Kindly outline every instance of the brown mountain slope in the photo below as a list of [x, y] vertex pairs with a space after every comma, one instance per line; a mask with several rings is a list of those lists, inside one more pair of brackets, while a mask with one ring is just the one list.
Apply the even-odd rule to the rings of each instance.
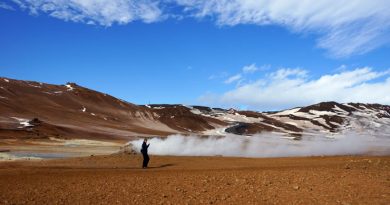
[[[224, 123], [220, 121], [206, 117], [197, 116], [185, 109], [175, 111], [177, 115], [181, 120], [176, 120], [170, 119], [170, 114], [167, 114], [165, 110], [157, 110], [150, 108], [129, 103], [103, 93], [98, 92], [85, 88], [73, 83], [69, 83], [65, 85], [54, 85], [29, 81], [14, 80], [6, 78], [0, 78], [0, 137], [16, 137], [21, 136], [40, 137], [93, 138], [127, 138], [131, 136], [158, 135], [163, 136], [175, 133], [187, 133], [189, 128], [193, 132], [202, 131], [206, 129], [211, 129], [216, 125], [223, 125]], [[35, 117], [44, 123], [33, 126], [24, 126], [27, 122]]]

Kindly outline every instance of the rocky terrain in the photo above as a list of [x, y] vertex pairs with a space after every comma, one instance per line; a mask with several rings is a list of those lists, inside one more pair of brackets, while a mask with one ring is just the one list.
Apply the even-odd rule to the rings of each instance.
[[390, 200], [390, 157], [355, 157], [351, 156], [335, 157], [279, 158], [258, 159], [254, 158], [198, 157], [173, 157], [151, 156], [150, 169], [145, 170], [140, 168], [141, 160], [139, 155], [112, 155], [56, 160], [50, 160], [23, 162], [6, 162], [0, 163], [0, 204], [152, 204], [338, 204], [342, 205], [353, 204], [388, 204]]
[[389, 136], [390, 124], [390, 106], [386, 105], [354, 103], [323, 102], [318, 104], [275, 112], [262, 112], [215, 108], [200, 106], [156, 104], [152, 105], [137, 105], [121, 100], [109, 95], [82, 87], [74, 83], [68, 83], [64, 85], [54, 85], [30, 81], [23, 81], [4, 78], [0, 78], [0, 139], [48, 139], [52, 138], [69, 139], [79, 138], [85, 139], [127, 140], [140, 136], [167, 136], [171, 134], [224, 135], [229, 133], [241, 135], [251, 135], [263, 132], [283, 133], [287, 136], [299, 137], [303, 135], [332, 134], [350, 130], [358, 132], [363, 131], [373, 133], [380, 136]]

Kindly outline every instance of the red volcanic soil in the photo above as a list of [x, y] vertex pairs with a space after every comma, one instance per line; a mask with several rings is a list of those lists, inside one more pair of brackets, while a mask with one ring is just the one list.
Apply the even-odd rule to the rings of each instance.
[[83, 158], [21, 162], [6, 162], [0, 163], [0, 204], [343, 204], [390, 204], [390, 157], [356, 157], [352, 156], [330, 157], [282, 158], [255, 159], [249, 158], [199, 157], [173, 157], [151, 156], [150, 169], [140, 169], [141, 159], [140, 155], [121, 155], [98, 156]]

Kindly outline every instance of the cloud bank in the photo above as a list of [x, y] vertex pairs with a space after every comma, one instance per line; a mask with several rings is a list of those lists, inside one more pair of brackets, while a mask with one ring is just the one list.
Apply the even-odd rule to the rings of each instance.
[[200, 97], [200, 101], [207, 104], [238, 107], [245, 106], [252, 109], [269, 110], [277, 110], [300, 106], [303, 106], [325, 101], [350, 102], [375, 103], [390, 104], [390, 95], [388, 95], [390, 88], [390, 70], [378, 72], [369, 67], [365, 67], [352, 70], [339, 72], [339, 73], [323, 75], [317, 78], [310, 78], [308, 71], [298, 68], [283, 68], [273, 72], [265, 74], [265, 76], [252, 82], [243, 83], [242, 80], [237, 87], [222, 94], [209, 94]]
[[22, 9], [27, 11], [33, 15], [37, 15], [40, 13], [45, 13], [53, 17], [67, 21], [80, 22], [90, 24], [96, 24], [104, 26], [110, 26], [115, 23], [120, 24], [127, 24], [131, 22], [139, 20], [148, 23], [157, 21], [163, 18], [162, 13], [159, 7], [159, 2], [150, 0], [11, 0]]
[[345, 0], [334, 1], [328, 0], [319, 0], [315, 1], [305, 0], [204, 0], [177, 0], [179, 4], [185, 6], [186, 10], [191, 11], [194, 16], [198, 18], [210, 17], [215, 19], [218, 25], [224, 25], [252, 24], [257, 25], [277, 25], [285, 27], [296, 33], [314, 33], [318, 35], [317, 43], [318, 47], [328, 50], [331, 55], [335, 57], [343, 57], [355, 54], [363, 54], [381, 45], [389, 43], [390, 22], [389, 1], [383, 0], [372, 1], [368, 0], [357, 0], [353, 1]]
[[[318, 47], [327, 50], [330, 55], [336, 57], [344, 57], [366, 53], [380, 46], [390, 44], [390, 12], [388, 12], [390, 1], [386, 0], [351, 0], [319, 0], [315, 1], [305, 0], [10, 0], [8, 4], [15, 4], [34, 15], [41, 13], [67, 21], [79, 22], [107, 26], [114, 24], [126, 24], [136, 21], [142, 21], [148, 23], [160, 21], [169, 18], [179, 19], [186, 18], [206, 19], [213, 21], [220, 26], [233, 26], [243, 24], [250, 24], [262, 26], [273, 25], [284, 27], [295, 33], [304, 34], [313, 34], [316, 38]], [[2, 7], [10, 7], [4, 2]]]

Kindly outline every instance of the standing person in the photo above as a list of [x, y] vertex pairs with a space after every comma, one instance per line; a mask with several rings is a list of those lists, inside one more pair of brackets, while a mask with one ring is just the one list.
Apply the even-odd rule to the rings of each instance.
[[145, 138], [143, 142], [141, 152], [143, 156], [143, 163], [142, 168], [147, 168], [149, 160], [148, 152], [148, 148], [150, 144], [147, 144], [147, 139]]

